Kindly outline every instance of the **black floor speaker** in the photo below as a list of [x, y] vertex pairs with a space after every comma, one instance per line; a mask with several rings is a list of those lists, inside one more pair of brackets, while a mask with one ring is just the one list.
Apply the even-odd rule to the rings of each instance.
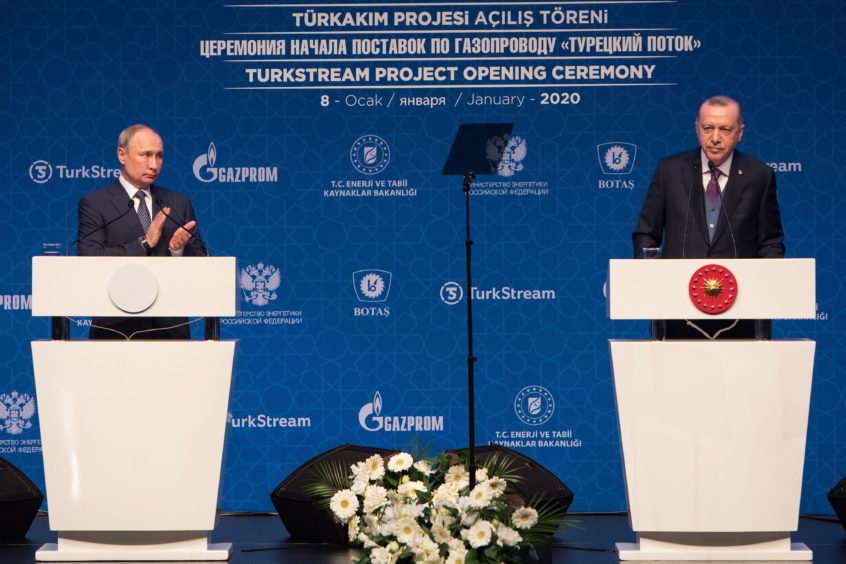
[[525, 502], [536, 500], [551, 505], [562, 515], [566, 513], [574, 497], [573, 492], [554, 474], [546, 468], [530, 458], [516, 451], [497, 445], [480, 446], [475, 448], [477, 464], [484, 466], [492, 457], [505, 458], [512, 462], [513, 473], [521, 478], [514, 483], [509, 483], [509, 487]]
[[843, 527], [846, 528], [846, 477], [844, 477], [828, 492], [828, 499], [834, 510], [838, 519]]
[[306, 486], [315, 481], [314, 466], [324, 461], [337, 461], [342, 463], [346, 468], [375, 454], [382, 456], [397, 452], [392, 450], [345, 444], [320, 454], [303, 464], [282, 481], [271, 493], [271, 500], [287, 530], [293, 539], [316, 543], [347, 544], [348, 537], [346, 527], [336, 523], [330, 510], [316, 507], [316, 499], [303, 492]]
[[43, 494], [35, 484], [31, 481], [16, 467], [4, 459], [0, 458], [0, 539], [24, 538], [43, 500]]

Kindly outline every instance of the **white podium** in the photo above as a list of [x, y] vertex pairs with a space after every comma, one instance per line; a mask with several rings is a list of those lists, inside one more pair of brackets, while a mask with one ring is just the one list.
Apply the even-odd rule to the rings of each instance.
[[[797, 530], [815, 345], [811, 340], [665, 340], [609, 340], [622, 444], [630, 523], [638, 538], [637, 543], [616, 543], [620, 560], [723, 561], [811, 561], [813, 553], [803, 544], [791, 543], [790, 532]], [[682, 259], [610, 260], [607, 310], [611, 319], [696, 319], [815, 318], [815, 276], [813, 259]], [[724, 313], [715, 316], [700, 312], [690, 299], [687, 285], [698, 268], [714, 263], [730, 269], [737, 282], [736, 303]]]
[[[40, 418], [50, 528], [58, 532], [58, 544], [46, 544], [35, 553], [37, 561], [141, 561], [228, 560], [232, 544], [210, 544], [207, 538], [215, 523], [230, 385], [235, 347], [235, 341], [67, 341], [34, 341], [31, 345]], [[234, 257], [142, 257], [33, 257], [32, 311], [34, 316], [120, 316], [131, 315], [154, 316], [233, 316], [236, 309], [236, 269]]]

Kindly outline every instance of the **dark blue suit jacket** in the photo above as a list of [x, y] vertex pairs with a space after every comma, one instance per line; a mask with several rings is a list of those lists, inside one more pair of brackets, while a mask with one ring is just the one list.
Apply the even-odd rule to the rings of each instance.
[[[116, 181], [81, 198], [78, 205], [79, 222], [78, 227], [78, 256], [146, 256], [145, 250], [137, 241], [145, 234], [136, 212], [128, 207], [130, 200], [120, 181]], [[136, 338], [171, 339], [190, 339], [190, 328], [186, 325], [172, 329], [163, 329], [188, 322], [183, 318], [124, 317], [120, 318], [93, 318], [89, 337], [93, 339], [119, 339], [141, 330], [156, 330], [139, 334]], [[169, 207], [172, 220], [166, 219], [160, 239], [152, 251], [152, 256], [169, 256], [168, 243], [179, 226], [195, 219], [193, 207], [187, 196], [152, 184], [150, 189], [153, 202], [153, 217], [164, 207]], [[204, 256], [202, 244], [192, 238], [184, 248], [184, 256]], [[120, 332], [101, 329], [93, 326], [106, 327]], [[116, 218], [120, 219], [105, 225]]]
[[[129, 199], [125, 190], [118, 180], [102, 188], [85, 195], [80, 200], [78, 206], [79, 219], [78, 230], [78, 254], [82, 256], [145, 256], [145, 251], [137, 240], [145, 234], [136, 213], [132, 211], [102, 229], [96, 229], [127, 212]], [[153, 251], [154, 256], [170, 256], [168, 244], [176, 229], [195, 218], [194, 209], [188, 196], [152, 184], [150, 190], [153, 201], [153, 217], [164, 207], [170, 207], [170, 215], [175, 221], [166, 218], [161, 236]], [[184, 256], [203, 255], [201, 244], [192, 238], [184, 249]], [[83, 238], [86, 233], [92, 233]]]
[[[728, 182], [723, 192], [725, 213], [720, 213], [713, 241], [709, 241], [705, 215], [705, 205], [702, 178], [700, 148], [668, 157], [659, 162], [650, 185], [632, 236], [635, 257], [640, 259], [642, 247], [663, 247], [662, 258], [782, 258], [785, 253], [781, 220], [777, 199], [775, 174], [770, 166], [735, 149]], [[732, 229], [728, 229], [727, 217]]]

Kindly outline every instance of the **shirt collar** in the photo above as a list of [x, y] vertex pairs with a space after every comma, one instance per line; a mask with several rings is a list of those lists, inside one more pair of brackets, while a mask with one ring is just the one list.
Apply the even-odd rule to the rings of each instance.
[[[126, 191], [130, 199], [134, 198], [136, 193], [139, 189], [134, 186], [126, 180], [123, 176], [119, 176], [118, 179], [121, 185]], [[149, 198], [151, 198], [151, 193], [149, 185], [147, 188], [141, 189], [145, 194]]]
[[[731, 165], [733, 160], [734, 152], [732, 151], [728, 158], [720, 165], [716, 167], [720, 171], [722, 175], [728, 178], [731, 169]], [[708, 166], [708, 162], [709, 160], [702, 149], [700, 149], [700, 153], [702, 166], [703, 175], [706, 174], [710, 174], [710, 170]]]

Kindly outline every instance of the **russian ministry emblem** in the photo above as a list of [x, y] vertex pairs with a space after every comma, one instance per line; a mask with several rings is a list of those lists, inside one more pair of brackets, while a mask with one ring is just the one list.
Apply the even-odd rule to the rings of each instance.
[[271, 264], [266, 266], [261, 262], [256, 265], [250, 265], [245, 268], [241, 269], [240, 278], [240, 288], [242, 289], [245, 301], [256, 306], [263, 306], [277, 299], [276, 291], [279, 287], [281, 283], [281, 274], [279, 270]]
[[16, 390], [9, 394], [4, 394], [0, 395], [0, 429], [12, 435], [17, 435], [32, 427], [32, 423], [30, 420], [35, 414], [36, 408], [34, 398], [27, 394], [19, 394]]
[[501, 137], [497, 136], [488, 140], [486, 147], [486, 154], [488, 159], [492, 164], [497, 163], [495, 169], [498, 175], [505, 177], [513, 176], [517, 172], [522, 171], [524, 167], [522, 163], [527, 154], [527, 147], [526, 142], [522, 137], [505, 135]]

